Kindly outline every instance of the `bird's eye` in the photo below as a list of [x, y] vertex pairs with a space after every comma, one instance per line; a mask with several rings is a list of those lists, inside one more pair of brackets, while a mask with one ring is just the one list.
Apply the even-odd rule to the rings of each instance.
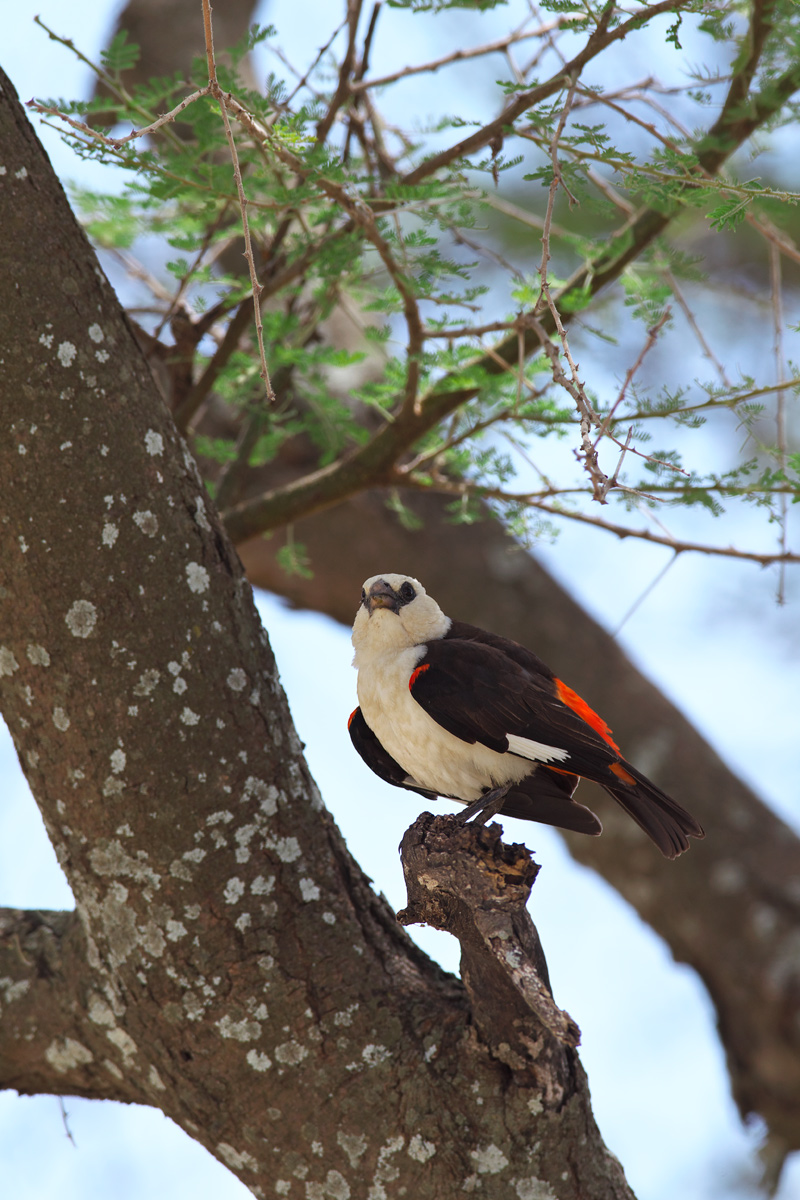
[[415, 598], [416, 593], [414, 587], [407, 581], [401, 585], [398, 594], [403, 603], [408, 603]]
[[366, 603], [367, 599], [367, 594], [366, 589], [362, 587], [361, 592], [361, 604]]

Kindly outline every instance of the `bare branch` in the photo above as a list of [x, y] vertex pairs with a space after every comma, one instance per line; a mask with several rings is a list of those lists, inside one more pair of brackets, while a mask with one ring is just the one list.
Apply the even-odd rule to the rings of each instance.
[[307, 85], [310, 77], [316, 69], [322, 59], [347, 23], [347, 15], [338, 26], [337, 25], [327, 42], [323, 44], [309, 68], [303, 75], [298, 77], [298, 82], [292, 93], [287, 97], [286, 106], [290, 105], [292, 101], [300, 90]]
[[780, 251], [788, 258], [795, 262], [800, 264], [800, 249], [787, 232], [779, 228], [763, 213], [756, 213], [749, 210], [745, 215], [745, 220], [763, 237], [779, 247]]
[[498, 117], [453, 146], [431, 157], [403, 177], [403, 182], [409, 184], [417, 183], [444, 167], [488, 145], [505, 131], [521, 115], [562, 89], [565, 77], [578, 77], [583, 68], [609, 45], [623, 38], [635, 28], [640, 27], [643, 19], [648, 20], [662, 12], [671, 11], [684, 7], [688, 0], [659, 0], [659, 3], [648, 6], [612, 30], [607, 29], [613, 12], [613, 4], [607, 4], [597, 25], [581, 51], [545, 83], [517, 96], [507, 104]]
[[356, 37], [363, 0], [347, 0], [348, 45], [341, 64], [337, 87], [326, 113], [317, 126], [316, 135], [319, 142], [324, 143], [340, 110], [346, 102], [352, 91], [351, 77], [356, 61]]
[[[625, 398], [627, 390], [649, 351], [653, 348], [661, 331], [670, 318], [671, 310], [666, 307], [656, 324], [647, 331], [647, 337], [645, 343], [635, 361], [628, 370], [618, 395], [607, 415], [604, 417], [594, 444], [595, 449], [602, 438], [608, 431], [614, 418], [614, 413]], [[618, 468], [614, 475], [615, 480], [618, 473]], [[626, 442], [625, 451], [629, 448]]]
[[714, 353], [703, 333], [672, 271], [668, 267], [664, 272], [664, 276], [669, 284], [676, 301], [681, 310], [705, 355], [714, 365], [724, 386], [728, 388], [733, 388], [724, 366]]
[[533, 30], [515, 32], [501, 39], [465, 50], [459, 49], [432, 61], [415, 66], [409, 66], [383, 76], [353, 82], [351, 90], [355, 93], [383, 86], [414, 75], [425, 73], [435, 73], [442, 67], [499, 52], [503, 53], [511, 46], [533, 38], [541, 38], [547, 34], [577, 21], [583, 20], [583, 14], [579, 13], [560, 14], [553, 20], [539, 26]]
[[[544, 229], [544, 220], [533, 213], [527, 212], [518, 205], [508, 201], [493, 192], [487, 192], [483, 198], [490, 207], [520, 222], [540, 231]], [[551, 234], [561, 238], [568, 236], [568, 231], [551, 220], [550, 227]]]
[[[667, 547], [677, 554], [689, 552], [753, 562], [763, 566], [800, 563], [800, 554], [789, 551], [776, 553], [742, 550], [736, 548], [693, 542], [676, 538], [666, 533], [658, 535], [647, 529], [634, 529], [591, 514], [582, 513], [547, 501], [547, 495], [564, 496], [571, 490], [548, 488], [538, 492], [513, 493], [501, 488], [469, 481], [444, 479], [440, 476], [423, 482], [406, 475], [398, 475], [395, 482], [411, 490], [429, 491], [456, 497], [467, 497], [527, 506], [554, 517], [595, 527], [614, 534], [621, 540], [632, 538]], [[655, 499], [632, 489], [623, 489], [630, 494], [648, 499]], [[579, 494], [578, 489], [571, 489]]]

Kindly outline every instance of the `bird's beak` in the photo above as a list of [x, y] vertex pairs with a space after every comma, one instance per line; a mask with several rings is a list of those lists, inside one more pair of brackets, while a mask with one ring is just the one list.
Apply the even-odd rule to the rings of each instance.
[[392, 588], [383, 580], [378, 580], [371, 586], [367, 599], [367, 607], [370, 614], [377, 608], [386, 608], [396, 612], [398, 611], [398, 604], [396, 595]]

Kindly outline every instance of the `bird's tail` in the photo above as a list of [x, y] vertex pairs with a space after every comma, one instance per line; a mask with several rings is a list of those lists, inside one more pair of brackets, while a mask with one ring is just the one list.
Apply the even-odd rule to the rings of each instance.
[[689, 848], [689, 837], [704, 838], [704, 829], [686, 810], [625, 760], [612, 764], [610, 769], [616, 777], [614, 783], [603, 782], [603, 786], [653, 841], [665, 857], [673, 859]]

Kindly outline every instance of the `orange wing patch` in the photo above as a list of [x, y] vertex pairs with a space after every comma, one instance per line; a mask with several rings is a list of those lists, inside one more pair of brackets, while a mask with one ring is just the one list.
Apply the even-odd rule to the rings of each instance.
[[409, 690], [412, 690], [414, 683], [421, 674], [429, 669], [431, 663], [426, 663], [416, 668], [412, 673], [409, 680]]
[[630, 786], [635, 786], [637, 781], [631, 776], [627, 770], [618, 763], [610, 764], [610, 769], [621, 781]]
[[358, 711], [358, 706], [350, 715], [347, 722], [347, 727], [349, 731], [349, 729], [355, 716]]
[[[611, 730], [603, 719], [593, 711], [583, 699], [572, 689], [558, 679], [554, 679], [558, 698], [598, 733], [608, 745], [621, 755], [621, 751], [612, 738]], [[631, 783], [635, 782], [629, 777]]]

